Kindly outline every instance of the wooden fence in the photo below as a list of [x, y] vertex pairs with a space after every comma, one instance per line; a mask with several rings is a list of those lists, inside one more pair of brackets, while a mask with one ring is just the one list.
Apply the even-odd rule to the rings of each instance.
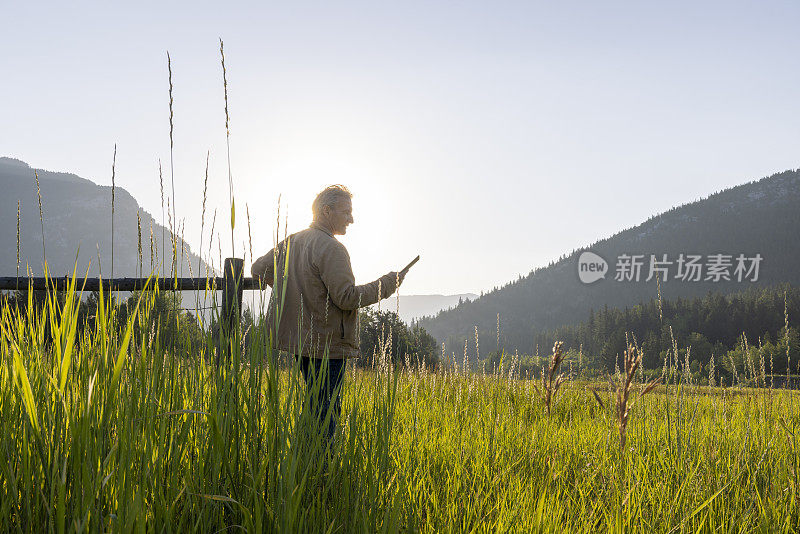
[[[230, 330], [240, 319], [243, 290], [260, 290], [258, 279], [243, 276], [243, 258], [225, 258], [223, 277], [196, 278], [174, 277], [128, 278], [114, 278], [110, 279], [94, 278], [79, 279], [75, 284], [85, 291], [99, 291], [101, 286], [104, 292], [115, 291], [131, 291], [157, 287], [162, 290], [185, 291], [200, 291], [205, 290], [222, 291], [223, 320]], [[68, 277], [0, 277], [0, 290], [16, 290], [20, 291], [53, 289], [64, 290], [69, 286], [72, 278]]]

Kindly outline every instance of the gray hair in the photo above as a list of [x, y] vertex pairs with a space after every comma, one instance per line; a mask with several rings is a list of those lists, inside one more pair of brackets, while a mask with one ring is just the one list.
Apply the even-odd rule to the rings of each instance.
[[322, 214], [323, 206], [334, 206], [338, 201], [346, 199], [351, 199], [353, 195], [344, 185], [336, 184], [327, 187], [317, 195], [312, 205], [312, 211], [315, 220]]

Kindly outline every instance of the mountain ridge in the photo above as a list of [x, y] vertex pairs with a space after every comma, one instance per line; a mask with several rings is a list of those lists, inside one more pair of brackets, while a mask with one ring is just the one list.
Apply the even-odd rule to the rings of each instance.
[[[613, 259], [623, 254], [634, 255], [667, 254], [669, 259], [677, 259], [679, 254], [732, 255], [763, 256], [759, 279], [749, 284], [759, 286], [786, 282], [799, 283], [800, 275], [794, 267], [800, 260], [800, 199], [800, 170], [788, 170], [713, 193], [705, 198], [685, 203], [650, 217], [641, 223], [573, 251], [552, 262], [454, 309], [420, 319], [419, 323], [451, 351], [463, 347], [464, 339], [473, 339], [476, 325], [480, 335], [495, 340], [497, 317], [500, 313], [501, 345], [530, 353], [536, 333], [585, 320], [591, 310], [606, 306], [631, 306], [654, 298], [658, 292], [655, 281], [624, 282], [615, 280]], [[743, 289], [746, 285], [733, 281], [687, 283], [670, 277], [661, 284], [661, 293], [672, 298], [698, 296], [710, 291], [718, 291], [724, 294]], [[583, 251], [592, 251], [607, 261], [609, 276], [592, 284], [581, 284], [578, 275], [578, 259]]]
[[[16, 276], [18, 266], [16, 254], [18, 222], [20, 227], [19, 254], [19, 274], [42, 275], [44, 253], [50, 274], [56, 276], [72, 273], [77, 261], [77, 273], [92, 276], [109, 276], [111, 265], [111, 186], [101, 185], [71, 173], [51, 171], [36, 168], [16, 158], [0, 157], [0, 186], [4, 192], [0, 201], [0, 247], [11, 253], [0, 257], [0, 272], [4, 276]], [[152, 215], [141, 207], [133, 196], [124, 188], [117, 186], [114, 191], [114, 276], [130, 277], [148, 273], [163, 263], [165, 272], [172, 269], [171, 232], [156, 221]], [[179, 274], [187, 276], [199, 270], [201, 276], [215, 272], [194, 253], [184, 240], [176, 236]], [[36, 180], [34, 173], [38, 174], [43, 216], [40, 220]], [[42, 226], [44, 230], [44, 248], [42, 242]]]

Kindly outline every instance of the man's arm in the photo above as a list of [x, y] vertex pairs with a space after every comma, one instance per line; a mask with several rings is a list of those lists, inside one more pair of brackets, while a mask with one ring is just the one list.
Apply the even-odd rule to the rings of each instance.
[[258, 259], [252, 264], [251, 271], [252, 277], [259, 279], [264, 283], [272, 288], [274, 281], [274, 249], [271, 249], [268, 253]]
[[356, 285], [350, 261], [349, 255], [342, 244], [331, 244], [320, 256], [317, 260], [317, 265], [323, 282], [328, 290], [332, 302], [342, 310], [353, 310], [376, 303], [383, 298], [390, 296], [397, 288], [397, 272], [391, 272], [368, 284]]

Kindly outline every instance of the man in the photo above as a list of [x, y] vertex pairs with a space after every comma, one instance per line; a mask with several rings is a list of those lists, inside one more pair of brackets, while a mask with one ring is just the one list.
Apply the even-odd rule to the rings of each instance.
[[[319, 389], [320, 402], [317, 407], [317, 417], [324, 417], [333, 399], [333, 408], [328, 429], [328, 440], [334, 436], [341, 410], [340, 388], [344, 375], [346, 358], [358, 356], [359, 352], [357, 327], [358, 309], [375, 303], [391, 295], [402, 281], [405, 273], [390, 272], [369, 284], [356, 285], [347, 250], [334, 236], [345, 234], [348, 225], [353, 223], [351, 193], [343, 185], [331, 185], [318, 194], [312, 205], [313, 221], [309, 228], [289, 236], [274, 249], [253, 262], [251, 274], [273, 288], [267, 318], [274, 348], [299, 357], [301, 369], [309, 391], [313, 388], [315, 377], [324, 377]], [[327, 372], [322, 372], [323, 362], [327, 362]]]

